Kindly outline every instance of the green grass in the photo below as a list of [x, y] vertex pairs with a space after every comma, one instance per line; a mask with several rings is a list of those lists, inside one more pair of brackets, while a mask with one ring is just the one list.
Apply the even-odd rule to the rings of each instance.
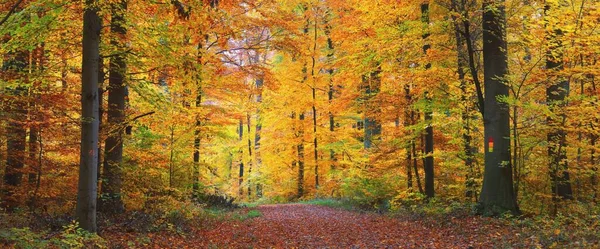
[[333, 199], [315, 199], [311, 200], [302, 201], [299, 203], [306, 204], [317, 205], [343, 209], [348, 210], [356, 210], [356, 209], [355, 205], [350, 202], [345, 200]]
[[216, 209], [207, 209], [207, 212], [212, 219], [219, 220], [237, 220], [242, 221], [254, 218], [261, 217], [262, 213], [258, 210], [254, 208], [230, 209]]
[[240, 206], [248, 208], [255, 208], [259, 205], [261, 204], [259, 203], [254, 202], [252, 203], [242, 203]]
[[262, 216], [262, 214], [259, 210], [253, 209], [251, 210], [246, 211], [248, 212], [237, 212], [232, 215], [232, 218], [236, 220], [244, 221], [250, 219], [260, 217]]
[[261, 217], [262, 215], [262, 213], [258, 210], [250, 210], [246, 215], [247, 218], [252, 218]]

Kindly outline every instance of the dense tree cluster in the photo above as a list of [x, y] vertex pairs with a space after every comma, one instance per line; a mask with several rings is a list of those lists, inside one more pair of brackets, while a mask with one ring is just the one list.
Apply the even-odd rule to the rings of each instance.
[[278, 0], [173, 0], [169, 1], [91, 0], [80, 2], [58, 0], [13, 0], [0, 4], [0, 175], [0, 204], [8, 211], [26, 208], [35, 212], [66, 213], [75, 210], [82, 228], [96, 231], [96, 212], [115, 213], [147, 208], [157, 196], [182, 196], [199, 201], [207, 194], [231, 196], [242, 202], [259, 200], [275, 202], [322, 197], [348, 198], [370, 207], [397, 205], [414, 198], [477, 202], [481, 214], [556, 213], [573, 206], [590, 208], [596, 205], [598, 192], [600, 94], [595, 79], [600, 75], [600, 4], [596, 1], [440, 0], [436, 1]]

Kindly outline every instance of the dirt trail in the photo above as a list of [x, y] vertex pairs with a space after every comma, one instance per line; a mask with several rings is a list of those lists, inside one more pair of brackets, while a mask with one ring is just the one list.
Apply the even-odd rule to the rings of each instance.
[[258, 207], [263, 216], [243, 221], [229, 221], [220, 223], [208, 229], [197, 231], [196, 243], [186, 245], [191, 247], [208, 248], [471, 248], [485, 248], [502, 247], [502, 238], [510, 235], [509, 229], [502, 229], [485, 218], [475, 217], [469, 217], [445, 220], [436, 222], [416, 220], [402, 220], [381, 215], [346, 211], [327, 207], [302, 204], [286, 204], [284, 205], [266, 205]]

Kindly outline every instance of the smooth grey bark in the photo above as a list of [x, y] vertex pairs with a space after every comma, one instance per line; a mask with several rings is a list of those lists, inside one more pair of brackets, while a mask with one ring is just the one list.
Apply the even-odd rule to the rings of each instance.
[[97, 174], [100, 190], [101, 192], [102, 168], [103, 163], [102, 159], [103, 152], [102, 148], [103, 126], [104, 108], [103, 104], [104, 100], [104, 83], [105, 79], [104, 66], [104, 61], [102, 55], [100, 55], [99, 63], [98, 76], [98, 102], [99, 100], [98, 109], [99, 120], [98, 132], [99, 134], [98, 153], [99, 156], [97, 164]]
[[484, 71], [484, 87], [485, 91], [484, 110], [485, 167], [483, 185], [480, 197], [480, 212], [485, 215], [497, 215], [507, 212], [518, 214], [519, 210], [514, 193], [512, 172], [510, 142], [510, 131], [509, 106], [499, 98], [508, 98], [509, 90], [506, 79], [508, 72], [506, 33], [506, 23], [504, 7], [504, 1], [498, 0], [486, 0], [483, 4], [483, 49]]
[[110, 30], [113, 35], [110, 44], [116, 48], [116, 53], [111, 57], [109, 73], [108, 98], [108, 110], [107, 114], [109, 131], [105, 143], [105, 151], [102, 187], [102, 193], [100, 209], [104, 212], [111, 213], [121, 213], [125, 211], [124, 205], [122, 199], [123, 137], [125, 122], [125, 108], [126, 88], [125, 84], [126, 66], [126, 61], [124, 37], [127, 33], [125, 25], [125, 14], [127, 10], [127, 1], [123, 0], [111, 6], [111, 18]]
[[96, 0], [86, 0], [83, 18], [82, 59], [82, 81], [81, 104], [82, 108], [81, 123], [81, 141], [80, 160], [77, 201], [76, 214], [77, 220], [82, 228], [90, 232], [96, 232], [97, 228], [96, 221], [96, 209], [97, 193], [98, 127], [99, 123], [98, 108], [98, 78], [99, 46], [101, 27]]
[[[547, 117], [547, 122], [550, 130], [547, 135], [549, 161], [549, 168], [551, 183], [552, 198], [555, 203], [563, 199], [573, 199], [573, 194], [568, 169], [568, 165], [566, 151], [566, 133], [564, 129], [566, 117], [565, 113], [557, 115], [559, 118], [555, 118], [551, 115]], [[561, 37], [563, 31], [558, 28], [547, 33], [547, 41], [549, 44], [546, 59], [546, 69], [554, 73], [563, 70], [563, 64], [562, 57], [563, 57]], [[559, 75], [556, 82], [550, 82], [550, 84], [546, 89], [546, 99], [551, 113], [564, 111], [562, 110], [566, 105], [566, 101], [569, 91], [569, 81]], [[545, 7], [545, 14], [551, 11], [551, 7], [549, 3]], [[546, 16], [546, 26], [550, 21], [550, 17]]]

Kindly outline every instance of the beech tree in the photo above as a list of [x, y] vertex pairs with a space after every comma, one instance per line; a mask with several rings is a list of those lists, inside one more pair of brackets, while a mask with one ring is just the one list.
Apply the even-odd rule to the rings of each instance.
[[507, 82], [508, 70], [508, 61], [506, 35], [506, 25], [504, 1], [486, 0], [483, 4], [483, 54], [484, 76], [484, 90], [485, 94], [484, 111], [485, 170], [480, 200], [482, 213], [488, 215], [496, 215], [506, 212], [518, 213], [519, 209], [514, 194], [512, 172], [510, 142], [510, 130], [509, 109], [506, 100], [509, 94]]
[[83, 19], [82, 58], [82, 77], [81, 100], [81, 144], [76, 216], [80, 226], [84, 229], [91, 232], [96, 232], [97, 228], [96, 221], [97, 186], [98, 134], [99, 119], [98, 112], [98, 73], [100, 32], [101, 28], [100, 21], [98, 14], [99, 9], [95, 0], [86, 0], [85, 5]]
[[124, 209], [121, 192], [122, 184], [123, 150], [123, 135], [125, 131], [125, 108], [127, 92], [126, 85], [126, 56], [127, 52], [125, 46], [127, 31], [125, 26], [126, 22], [125, 14], [127, 10], [127, 1], [125, 0], [111, 5], [111, 19], [110, 30], [112, 34], [110, 42], [111, 46], [114, 46], [115, 51], [110, 60], [108, 95], [108, 136], [105, 143], [105, 151], [102, 186], [101, 207], [104, 212], [122, 213]]
[[549, 28], [555, 27], [554, 30], [547, 34], [548, 49], [546, 61], [546, 69], [549, 70], [549, 74], [556, 74], [550, 80], [549, 86], [546, 89], [546, 99], [552, 114], [547, 119], [550, 130], [547, 135], [548, 149], [548, 154], [550, 158], [549, 167], [551, 182], [551, 188], [553, 195], [553, 201], [558, 202], [559, 198], [566, 199], [572, 199], [573, 197], [568, 169], [568, 162], [566, 152], [566, 133], [564, 129], [567, 116], [559, 113], [564, 111], [569, 91], [569, 81], [559, 74], [563, 67], [562, 59], [563, 55], [562, 40], [561, 42], [563, 32], [557, 24], [558, 17], [553, 13], [557, 4], [553, 1], [548, 1], [545, 6], [546, 21]]

